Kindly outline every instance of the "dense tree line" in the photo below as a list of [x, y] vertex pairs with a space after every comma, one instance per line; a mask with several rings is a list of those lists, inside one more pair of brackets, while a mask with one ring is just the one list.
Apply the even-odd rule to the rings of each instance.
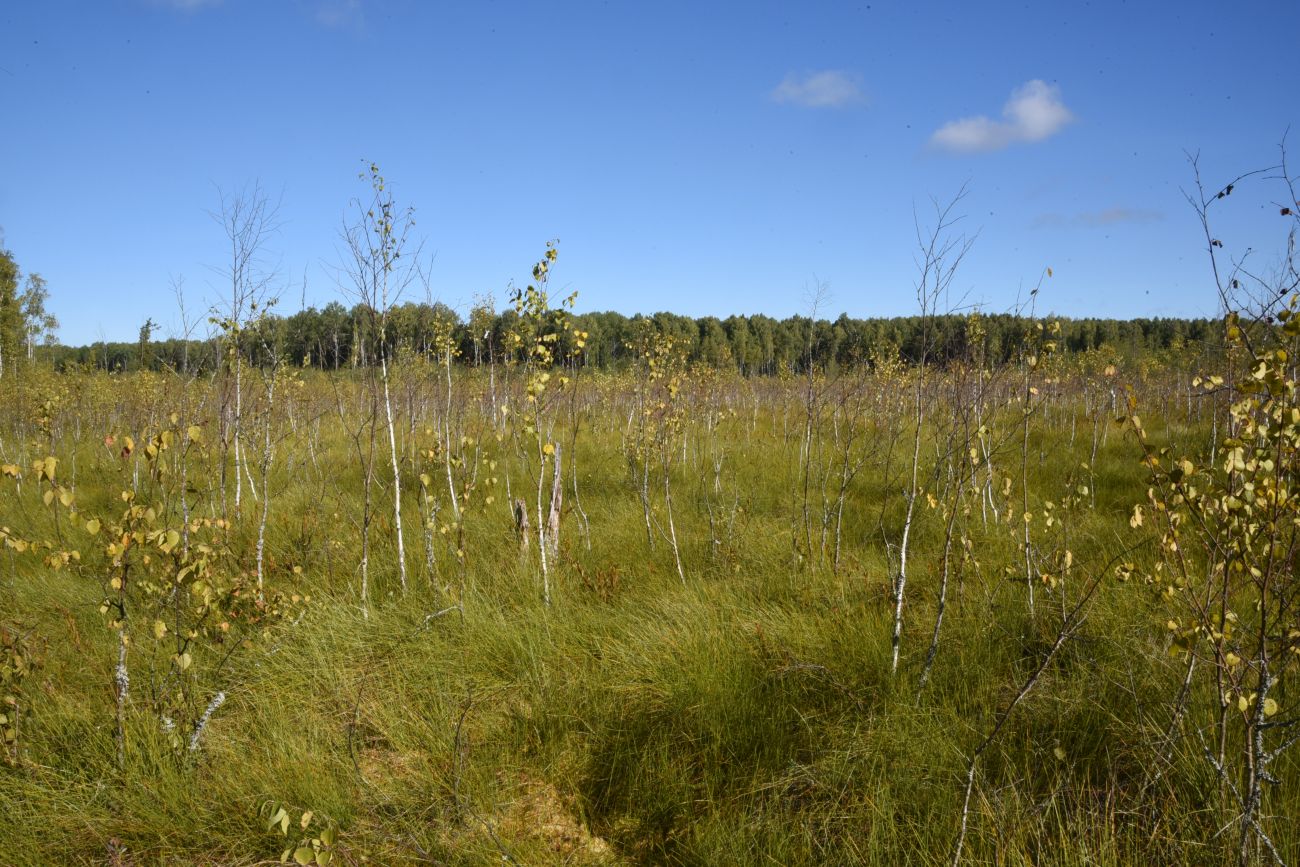
[[35, 359], [38, 345], [53, 345], [59, 321], [44, 308], [49, 295], [46, 282], [38, 273], [27, 274], [24, 284], [22, 272], [13, 254], [0, 246], [0, 377], [16, 373], [23, 363], [32, 363]]
[[[1014, 359], [1034, 321], [1009, 314], [980, 315], [977, 327], [970, 316], [811, 319], [800, 315], [780, 320], [765, 315], [692, 318], [668, 313], [628, 316], [615, 312], [574, 314], [572, 330], [558, 332], [559, 350], [568, 358], [575, 330], [588, 333], [580, 362], [596, 369], [616, 369], [632, 364], [640, 336], [648, 329], [672, 336], [693, 364], [733, 369], [747, 376], [806, 371], [809, 361], [818, 369], [837, 369], [891, 356], [914, 362], [928, 346], [926, 356], [941, 362], [968, 355], [976, 348], [991, 365]], [[247, 357], [255, 364], [266, 363], [274, 352], [280, 362], [326, 370], [362, 367], [378, 361], [380, 348], [373, 311], [361, 304], [350, 309], [335, 301], [322, 309], [310, 308], [285, 316], [266, 315], [243, 335]], [[479, 365], [507, 360], [510, 333], [519, 326], [515, 311], [497, 312], [478, 306], [465, 318], [443, 304], [405, 303], [388, 311], [384, 348], [391, 357], [432, 351], [438, 329], [450, 328], [462, 364]], [[1072, 354], [1105, 348], [1119, 358], [1178, 348], [1216, 335], [1217, 320], [1164, 318], [1128, 320], [1086, 318], [1061, 320], [1060, 351]], [[220, 341], [150, 340], [151, 328], [142, 328], [139, 342], [102, 342], [80, 347], [59, 347], [51, 351], [56, 367], [78, 364], [111, 370], [127, 370], [141, 367], [211, 368], [221, 354]]]
[[[779, 320], [765, 315], [693, 318], [665, 312], [630, 316], [615, 312], [574, 314], [570, 330], [555, 328], [558, 352], [594, 369], [616, 369], [632, 365], [646, 330], [670, 336], [691, 363], [757, 375], [841, 368], [894, 357], [914, 362], [923, 355], [940, 363], [977, 351], [990, 365], [1012, 360], [1024, 345], [1032, 320], [1009, 314], [979, 315], [978, 322], [964, 315], [854, 319], [844, 314], [833, 320], [795, 316]], [[258, 365], [271, 361], [328, 370], [370, 366], [381, 358], [431, 352], [438, 334], [450, 331], [461, 363], [475, 366], [509, 360], [510, 335], [520, 326], [514, 309], [498, 312], [485, 305], [475, 306], [466, 318], [444, 304], [404, 303], [388, 309], [381, 346], [377, 312], [363, 303], [348, 308], [338, 301], [286, 315], [264, 314], [240, 335], [245, 358]], [[213, 369], [226, 352], [219, 334], [207, 340], [154, 339], [159, 327], [151, 319], [142, 324], [137, 342], [102, 342], [76, 347], [57, 346], [57, 319], [45, 309], [49, 295], [45, 280], [37, 273], [24, 276], [12, 253], [0, 247], [0, 376], [15, 374], [23, 364], [46, 358], [59, 370], [74, 365], [114, 371], [146, 368]], [[1061, 320], [1060, 350], [1072, 354], [1105, 348], [1119, 358], [1178, 348], [1216, 335], [1216, 320], [1163, 318], [1126, 320], [1085, 318]], [[587, 335], [580, 353], [572, 344], [578, 331]]]

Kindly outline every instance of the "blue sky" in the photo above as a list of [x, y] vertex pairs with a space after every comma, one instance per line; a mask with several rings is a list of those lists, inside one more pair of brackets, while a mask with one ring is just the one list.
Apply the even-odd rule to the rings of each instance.
[[[397, 0], [44, 0], [5, 3], [0, 13], [0, 229], [22, 268], [45, 275], [64, 343], [133, 338], [146, 316], [170, 326], [178, 320], [170, 280], [183, 277], [191, 312], [216, 302], [225, 241], [209, 215], [219, 196], [257, 182], [281, 200], [282, 229], [270, 240], [289, 310], [305, 299], [318, 306], [340, 297], [334, 278], [340, 228], [365, 159], [380, 163], [400, 202], [415, 206], [437, 298], [465, 311], [476, 296], [524, 279], [549, 238], [561, 240], [553, 285], [579, 292], [579, 309], [712, 315], [804, 312], [814, 280], [829, 285], [829, 314], [896, 315], [914, 311], [914, 216], [968, 184], [962, 228], [979, 236], [954, 285], [967, 300], [1006, 310], [1051, 267], [1039, 305], [1069, 316], [1213, 315], [1217, 306], [1196, 222], [1180, 191], [1192, 182], [1184, 151], [1198, 151], [1210, 185], [1275, 162], [1283, 133], [1300, 119], [1300, 70], [1294, 62], [1300, 3], [811, 3], [446, 3]], [[1254, 186], [1223, 209], [1220, 227], [1228, 250], [1276, 249], [1283, 229], [1268, 190]]]

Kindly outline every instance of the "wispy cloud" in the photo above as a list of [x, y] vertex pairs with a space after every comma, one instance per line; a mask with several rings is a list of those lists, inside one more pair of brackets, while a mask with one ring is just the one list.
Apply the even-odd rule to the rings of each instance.
[[1164, 213], [1156, 210], [1122, 207], [1112, 207], [1100, 211], [1088, 212], [1081, 212], [1071, 215], [1064, 215], [1057, 213], [1047, 213], [1039, 215], [1032, 223], [1033, 228], [1104, 228], [1124, 223], [1149, 223], [1164, 220]]
[[224, 0], [149, 0], [150, 4], [156, 7], [166, 8], [184, 12], [194, 12], [206, 7], [215, 6], [220, 5]]
[[315, 5], [314, 18], [321, 25], [332, 28], [360, 27], [363, 23], [363, 13], [361, 0], [322, 0]]
[[1016, 143], [1042, 141], [1054, 135], [1074, 120], [1074, 116], [1062, 102], [1059, 88], [1036, 78], [1014, 90], [1002, 111], [1002, 119], [998, 120], [982, 115], [949, 122], [936, 131], [930, 139], [932, 146], [947, 151], [961, 153], [984, 152], [999, 150]]
[[775, 102], [793, 104], [811, 108], [835, 108], [863, 101], [864, 97], [855, 76], [847, 72], [838, 70], [826, 70], [815, 72], [799, 74], [790, 73], [769, 95]]

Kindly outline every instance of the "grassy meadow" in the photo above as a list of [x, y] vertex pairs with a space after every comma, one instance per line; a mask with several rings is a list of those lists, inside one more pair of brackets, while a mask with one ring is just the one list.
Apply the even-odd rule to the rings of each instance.
[[[1201, 466], [1224, 445], [1230, 396], [1204, 387], [1182, 363], [1042, 356], [995, 368], [973, 359], [923, 371], [894, 364], [750, 378], [676, 364], [668, 345], [621, 373], [590, 373], [535, 354], [492, 370], [411, 354], [384, 368], [330, 372], [247, 366], [210, 375], [28, 371], [0, 385], [0, 622], [4, 628], [5, 764], [0, 766], [0, 862], [7, 864], [574, 864], [1221, 864], [1300, 857], [1300, 775], [1294, 754], [1279, 751], [1239, 843], [1248, 768], [1289, 728], [1260, 728], [1266, 714], [1225, 708], [1225, 674], [1253, 666], [1215, 668], [1233, 634], [1180, 645], [1175, 587], [1147, 455], [1164, 448]], [[1274, 723], [1296, 713], [1284, 681], [1268, 694]], [[1184, 545], [1185, 575], [1198, 575], [1199, 549]]]

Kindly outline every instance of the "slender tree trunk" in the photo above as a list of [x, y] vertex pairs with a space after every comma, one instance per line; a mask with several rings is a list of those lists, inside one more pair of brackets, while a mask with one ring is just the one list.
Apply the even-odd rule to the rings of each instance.
[[543, 601], [545, 606], [549, 607], [551, 603], [548, 558], [549, 544], [546, 537], [546, 525], [543, 514], [546, 457], [540, 441], [540, 426], [538, 447], [539, 461], [538, 477], [536, 497], [536, 511], [539, 554], [543, 583]]
[[126, 708], [129, 695], [130, 680], [127, 663], [128, 640], [124, 623], [118, 629], [118, 661], [115, 671], [115, 697], [116, 701], [115, 732], [116, 760], [119, 770], [124, 770], [125, 763], [126, 717]]
[[264, 416], [264, 433], [263, 452], [260, 468], [262, 486], [261, 509], [256, 550], [256, 575], [258, 598], [259, 602], [264, 601], [264, 565], [265, 533], [269, 514], [270, 498], [268, 478], [273, 455], [271, 435], [271, 412], [274, 405], [275, 379], [276, 374], [273, 369], [267, 391], [267, 403]]
[[401, 486], [389, 385], [388, 371], [386, 362], [387, 350], [381, 352], [381, 373], [387, 428], [394, 485], [394, 522], [396, 535], [400, 585], [404, 594], [408, 589], [407, 569], [405, 559], [404, 540], [401, 517]]
[[1024, 512], [1021, 517], [1023, 530], [1023, 544], [1025, 576], [1028, 599], [1028, 609], [1031, 620], [1034, 616], [1035, 608], [1032, 566], [1028, 481], [1028, 465], [1031, 393], [1027, 372], [1026, 381], [1023, 426], [1022, 455], [1022, 492]]
[[686, 582], [675, 529], [670, 484], [670, 462], [665, 458], [664, 467], [664, 493], [670, 542], [672, 547], [676, 569], [684, 586]]
[[924, 417], [922, 385], [923, 385], [924, 369], [918, 371], [918, 379], [916, 390], [914, 446], [913, 450], [910, 487], [908, 492], [904, 524], [900, 546], [899, 572], [896, 578], [894, 598], [895, 606], [892, 639], [892, 653], [891, 672], [896, 674], [899, 660], [904, 602], [907, 579], [907, 563], [909, 540], [918, 488], [919, 457]]
[[965, 477], [963, 473], [959, 478], [955, 495], [951, 503], [946, 527], [943, 551], [941, 561], [941, 574], [935, 622], [931, 640], [919, 680], [918, 691], [918, 700], [927, 683], [938, 651], [941, 630], [946, 610], [950, 573], [952, 544], [956, 519], [964, 488]]
[[242, 498], [242, 462], [241, 439], [242, 405], [242, 358], [236, 346], [235, 408], [233, 423], [233, 432], [236, 488], [235, 489], [235, 508], [237, 514], [240, 510]]
[[557, 442], [555, 446], [553, 476], [552, 486], [547, 521], [547, 533], [546, 540], [548, 548], [548, 555], [552, 561], [558, 560], [558, 556], [563, 497], [561, 448]]
[[446, 391], [443, 418], [443, 454], [445, 475], [447, 482], [450, 501], [452, 506], [453, 520], [459, 525], [461, 518], [459, 503], [452, 470], [451, 431], [451, 418], [453, 403], [451, 368], [451, 351], [449, 347], [444, 347], [444, 365], [446, 381]]

